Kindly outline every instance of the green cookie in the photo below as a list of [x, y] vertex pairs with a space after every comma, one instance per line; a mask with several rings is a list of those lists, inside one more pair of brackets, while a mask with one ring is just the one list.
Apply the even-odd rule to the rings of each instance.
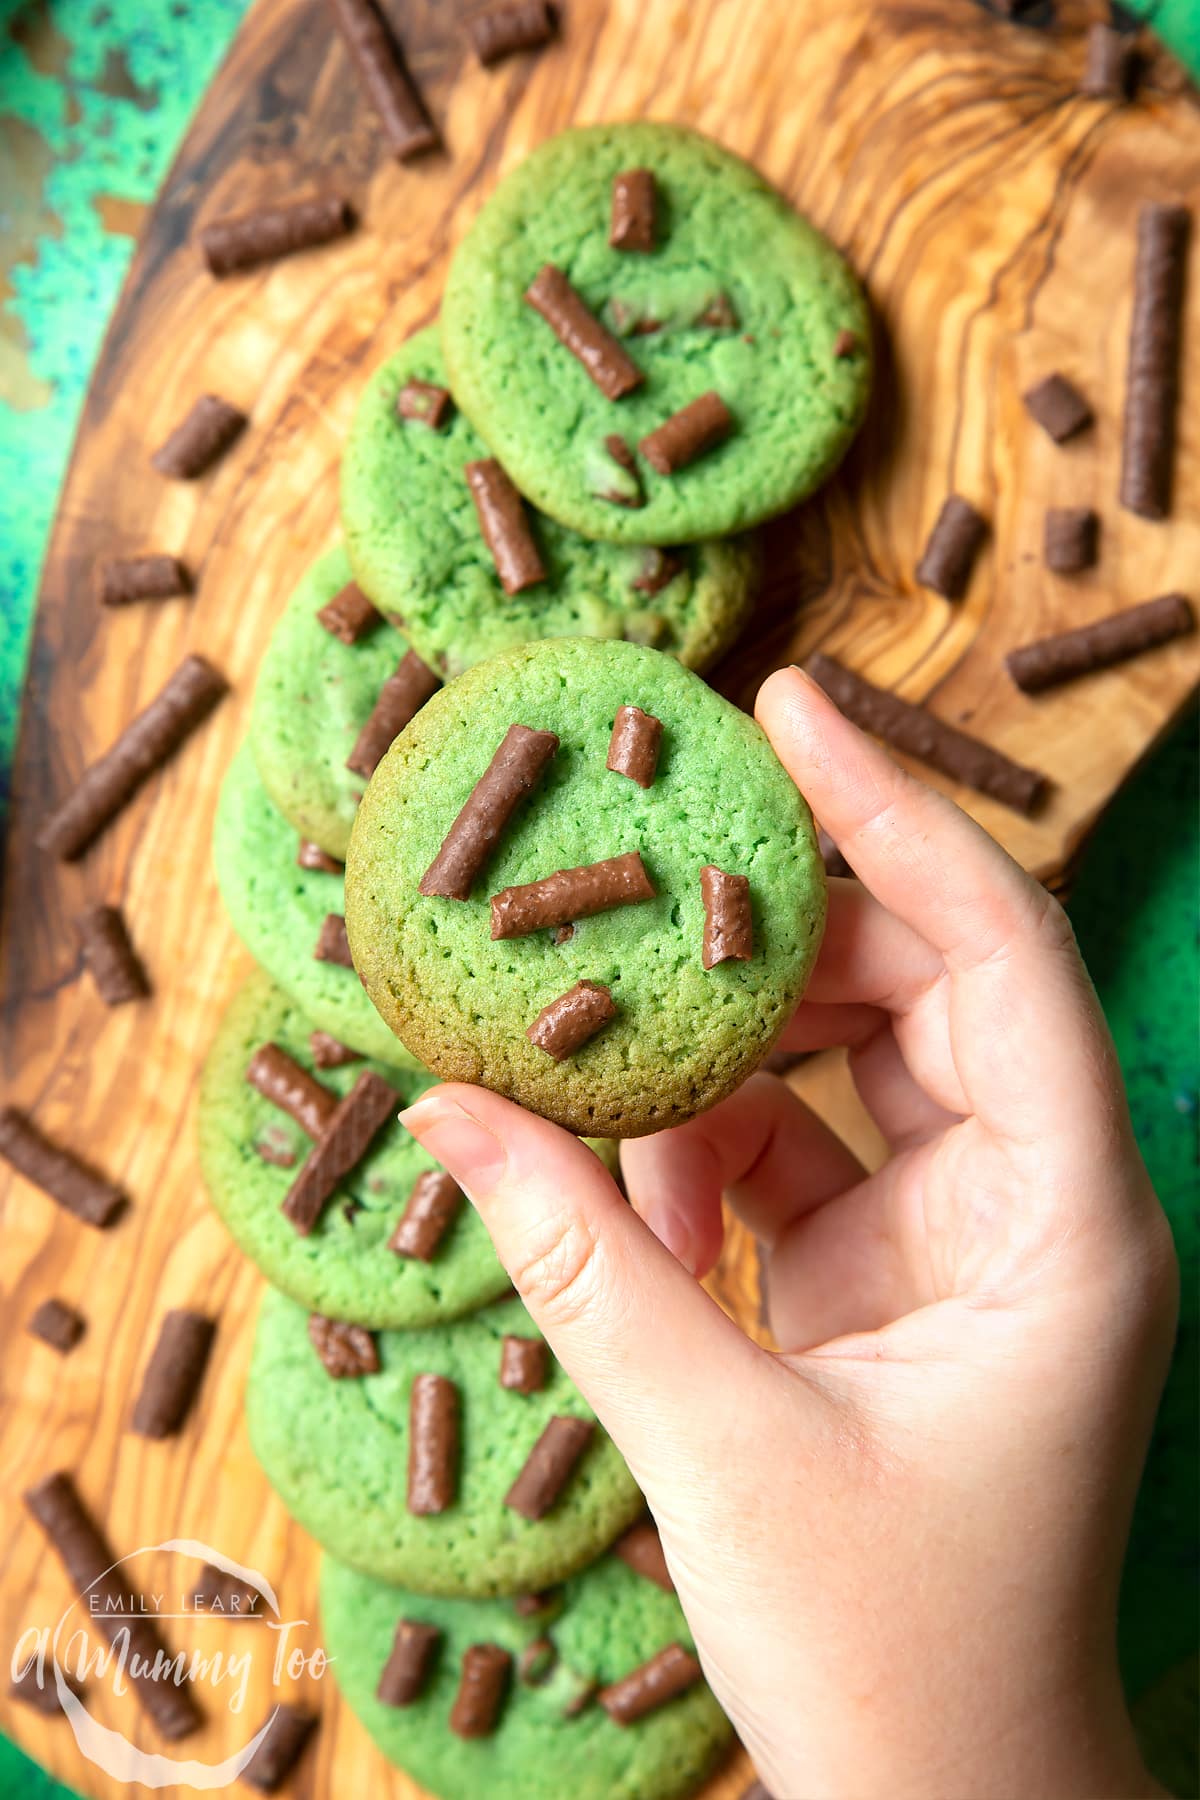
[[[369, 1066], [397, 1090], [397, 1112], [430, 1087], [433, 1077], [361, 1062], [333, 1069], [316, 1069], [309, 1045], [310, 1025], [301, 1012], [262, 972], [254, 973], [239, 992], [225, 1014], [204, 1068], [199, 1105], [200, 1166], [212, 1201], [239, 1246], [271, 1283], [313, 1311], [373, 1328], [412, 1328], [455, 1318], [505, 1294], [510, 1285], [479, 1216], [465, 1200], [430, 1261], [396, 1255], [386, 1246], [419, 1175], [438, 1166], [398, 1123], [387, 1126], [365, 1158], [338, 1187], [310, 1235], [301, 1237], [279, 1209], [312, 1142], [289, 1115], [267, 1101], [244, 1077], [255, 1051], [274, 1043], [341, 1098]], [[290, 1168], [264, 1159], [261, 1149], [293, 1158]]]
[[[636, 1485], [615, 1447], [598, 1426], [555, 1505], [536, 1523], [503, 1502], [545, 1426], [555, 1415], [593, 1417], [580, 1394], [552, 1358], [544, 1388], [528, 1395], [499, 1387], [501, 1340], [505, 1333], [535, 1338], [539, 1333], [518, 1299], [506, 1300], [450, 1325], [378, 1334], [379, 1372], [336, 1380], [327, 1373], [308, 1338], [306, 1310], [269, 1288], [263, 1298], [245, 1399], [251, 1444], [271, 1484], [294, 1517], [332, 1554], [367, 1574], [432, 1593], [469, 1597], [536, 1591], [558, 1582], [596, 1558], [637, 1515], [642, 1505]], [[456, 1500], [441, 1514], [417, 1515], [408, 1511], [409, 1393], [416, 1375], [442, 1374], [459, 1389], [460, 1437]]]
[[214, 861], [219, 890], [237, 933], [256, 960], [298, 1005], [313, 1027], [324, 1030], [357, 1052], [400, 1067], [421, 1068], [421, 1064], [388, 1030], [368, 1000], [353, 969], [313, 956], [325, 916], [343, 913], [343, 877], [297, 866], [298, 835], [272, 804], [259, 778], [248, 743], [233, 758], [223, 783], [214, 825]]
[[[711, 140], [679, 126], [642, 122], [572, 129], [542, 145], [503, 182], [463, 241], [451, 264], [440, 315], [445, 357], [455, 398], [525, 495], [542, 510], [591, 538], [673, 545], [744, 529], [793, 505], [818, 486], [839, 462], [863, 417], [870, 384], [870, 323], [864, 295], [835, 249], [749, 166]], [[675, 413], [714, 390], [735, 420], [727, 440], [668, 476], [637, 455], [647, 503], [638, 510], [606, 501], [604, 438], [619, 433], [631, 449]], [[591, 312], [617, 334], [645, 380], [618, 400], [609, 400], [523, 295], [547, 263], [562, 271]], [[613, 177], [646, 168], [656, 179], [658, 221], [655, 248], [646, 255], [609, 247]]]
[[[425, 663], [449, 678], [482, 659], [523, 642], [562, 635], [621, 638], [654, 645], [694, 668], [706, 668], [734, 640], [748, 613], [758, 571], [758, 554], [751, 540], [703, 543], [678, 553], [679, 571], [652, 595], [633, 586], [663, 559], [635, 537], [632, 545], [592, 543], [548, 518], [527, 515], [548, 579], [513, 596], [506, 595], [482, 537], [463, 467], [490, 454], [464, 415], [455, 410], [440, 430], [398, 417], [396, 397], [410, 378], [441, 386], [446, 379], [435, 329], [418, 333], [374, 375], [361, 401], [342, 459], [341, 516], [356, 580], [378, 607], [397, 618]], [[631, 479], [605, 456], [605, 479], [611, 484]]]
[[319, 558], [300, 583], [272, 634], [258, 673], [251, 712], [250, 739], [258, 772], [271, 800], [297, 832], [340, 860], [344, 860], [355, 813], [366, 779], [346, 768], [347, 761], [385, 683], [405, 656], [409, 644], [390, 623], [381, 623], [356, 643], [348, 646], [322, 627], [314, 615], [352, 578], [345, 552], [340, 547]]
[[[732, 1729], [703, 1681], [631, 1725], [617, 1726], [594, 1701], [570, 1717], [563, 1710], [590, 1689], [619, 1680], [673, 1643], [695, 1648], [678, 1601], [610, 1555], [569, 1581], [547, 1614], [522, 1619], [506, 1601], [435, 1601], [373, 1581], [325, 1557], [320, 1575], [323, 1640], [339, 1689], [384, 1755], [440, 1800], [642, 1800], [678, 1800], [696, 1790], [732, 1742]], [[490, 1736], [463, 1740], [448, 1728], [464, 1650], [481, 1642], [506, 1648], [515, 1660], [506, 1699], [496, 1730]], [[443, 1634], [427, 1686], [417, 1699], [403, 1708], [379, 1701], [376, 1691], [400, 1619], [432, 1625]], [[550, 1666], [540, 1686], [526, 1682], [519, 1673], [521, 1655], [540, 1639], [549, 1639], [554, 1652], [540, 1651]]]
[[[575, 1131], [625, 1138], [674, 1126], [726, 1096], [760, 1062], [795, 1009], [819, 947], [825, 911], [824, 873], [809, 810], [757, 725], [671, 658], [628, 644], [563, 638], [505, 653], [472, 670], [435, 696], [390, 748], [363, 798], [347, 858], [347, 926], [357, 968], [374, 1003], [412, 1052], [445, 1077], [485, 1084]], [[557, 734], [561, 744], [530, 797], [518, 807], [467, 900], [421, 896], [418, 886], [460, 810], [512, 723]], [[507, 887], [638, 851], [657, 897], [577, 919], [566, 942], [547, 929], [492, 941], [487, 897]], [[705, 864], [748, 880], [753, 929], [750, 959], [701, 966], [705, 917], [700, 872]], [[583, 980], [610, 989], [617, 1016], [573, 1054], [558, 1062], [525, 1035], [543, 1008]], [[656, 773], [649, 789], [606, 767], [614, 717], [628, 703], [656, 717], [665, 727]]]

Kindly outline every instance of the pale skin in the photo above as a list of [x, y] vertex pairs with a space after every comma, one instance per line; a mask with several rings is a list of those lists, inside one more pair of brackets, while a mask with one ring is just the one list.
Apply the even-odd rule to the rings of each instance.
[[[861, 879], [832, 883], [827, 934], [808, 993], [782, 1042], [790, 1048], [848, 1045], [854, 1082], [889, 1145], [890, 1159], [873, 1175], [778, 1079], [762, 1074], [686, 1126], [621, 1147], [631, 1208], [594, 1157], [570, 1135], [487, 1090], [450, 1084], [425, 1095], [403, 1121], [469, 1192], [531, 1314], [621, 1450], [648, 1498], [710, 1684], [779, 1800], [1114, 1800], [1162, 1793], [1141, 1765], [1119, 1685], [1115, 1649], [1116, 1592], [1131, 1510], [1174, 1333], [1178, 1280], [1169, 1231], [1134, 1141], [1113, 1047], [1062, 909], [953, 804], [904, 772], [792, 669], [765, 682], [755, 712], [788, 770]], [[721, 1250], [721, 1192], [767, 1249], [770, 1315], [779, 1355], [754, 1345], [697, 1283]]]

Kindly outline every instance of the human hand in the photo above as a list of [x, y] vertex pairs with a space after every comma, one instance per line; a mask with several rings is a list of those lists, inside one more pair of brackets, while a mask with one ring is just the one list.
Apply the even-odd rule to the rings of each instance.
[[[586, 1146], [489, 1091], [449, 1084], [423, 1097], [404, 1122], [469, 1192], [530, 1312], [624, 1454], [648, 1499], [710, 1683], [779, 1799], [1093, 1800], [1158, 1792], [1141, 1767], [1119, 1687], [1115, 1651], [1116, 1593], [1129, 1518], [1173, 1335], [1177, 1277], [1170, 1235], [1134, 1143], [1113, 1048], [1061, 908], [956, 807], [900, 770], [796, 670], [767, 680], [755, 709], [777, 752], [862, 881], [832, 883], [827, 934], [808, 993], [782, 1043], [797, 1049], [849, 1043], [852, 1074], [892, 1153], [874, 1175], [778, 1080], [762, 1074], [687, 1126], [621, 1147], [632, 1211]], [[770, 1316], [781, 1354], [763, 1352], [723, 1315], [695, 1280], [720, 1253], [721, 1191], [766, 1249]]]

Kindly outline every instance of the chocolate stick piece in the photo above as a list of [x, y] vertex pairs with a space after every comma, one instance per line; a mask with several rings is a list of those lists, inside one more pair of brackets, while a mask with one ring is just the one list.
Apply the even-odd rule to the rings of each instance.
[[1135, 290], [1128, 352], [1120, 492], [1121, 505], [1143, 517], [1162, 520], [1170, 512], [1178, 401], [1183, 299], [1190, 215], [1182, 206], [1152, 205], [1141, 208], [1138, 220]]
[[113, 559], [102, 565], [99, 577], [99, 598], [102, 605], [113, 607], [148, 600], [165, 599], [187, 595], [190, 590], [190, 578], [184, 565], [175, 555], [152, 553], [132, 558]]
[[645, 790], [653, 784], [663, 730], [662, 721], [633, 705], [622, 705], [616, 714], [606, 764], [608, 770], [626, 775]]
[[436, 1655], [442, 1640], [442, 1632], [435, 1626], [403, 1618], [397, 1623], [392, 1650], [381, 1674], [375, 1696], [384, 1704], [399, 1707], [410, 1705], [419, 1698], [428, 1682]]
[[636, 1573], [653, 1582], [667, 1592], [674, 1592], [675, 1588], [667, 1566], [658, 1529], [650, 1519], [634, 1524], [613, 1546], [615, 1553]]
[[987, 532], [987, 522], [969, 502], [960, 496], [951, 494], [943, 504], [915, 572], [917, 582], [950, 599], [961, 598], [966, 589], [976, 554]]
[[1048, 787], [1045, 774], [1014, 762], [995, 749], [941, 721], [925, 710], [874, 686], [820, 652], [806, 665], [810, 673], [848, 719], [897, 749], [915, 757], [953, 779], [990, 796], [1026, 815], [1033, 811]]
[[1023, 646], [1009, 653], [1005, 663], [1016, 685], [1027, 693], [1035, 693], [1112, 665], [1191, 632], [1196, 622], [1190, 602], [1181, 594], [1170, 594], [1120, 611], [1094, 623]]
[[310, 1050], [315, 1067], [323, 1070], [345, 1066], [363, 1059], [361, 1054], [335, 1039], [330, 1033], [314, 1029], [309, 1038]]
[[450, 1727], [460, 1738], [473, 1739], [488, 1736], [495, 1730], [509, 1680], [512, 1658], [508, 1651], [495, 1644], [478, 1644], [469, 1647], [463, 1654], [459, 1687], [450, 1716]]
[[612, 908], [654, 898], [656, 893], [637, 850], [587, 865], [558, 871], [535, 882], [506, 888], [491, 898], [491, 938], [496, 940], [525, 935], [540, 929], [561, 926]]
[[78, 1342], [86, 1330], [86, 1322], [79, 1310], [56, 1298], [50, 1298], [40, 1304], [28, 1320], [26, 1328], [28, 1332], [62, 1354], [68, 1353]]
[[353, 968], [344, 915], [329, 913], [323, 920], [313, 954], [315, 960], [333, 963], [348, 968]]
[[1062, 374], [1052, 373], [1024, 394], [1023, 401], [1031, 416], [1057, 444], [1064, 442], [1091, 424], [1093, 420], [1092, 408], [1076, 388]]
[[83, 1222], [102, 1228], [109, 1225], [123, 1206], [126, 1198], [119, 1189], [98, 1175], [71, 1153], [50, 1143], [34, 1125], [14, 1107], [7, 1106], [0, 1110], [0, 1156], [65, 1209]]
[[256, 1051], [246, 1071], [246, 1081], [272, 1104], [287, 1113], [310, 1138], [317, 1139], [322, 1135], [338, 1105], [338, 1096], [313, 1077], [289, 1055], [275, 1044], [269, 1042]]
[[84, 1507], [69, 1473], [60, 1472], [50, 1475], [24, 1494], [25, 1504], [42, 1529], [75, 1588], [87, 1616], [116, 1652], [127, 1646], [128, 1674], [139, 1703], [165, 1739], [174, 1741], [196, 1730], [202, 1722], [190, 1688], [176, 1685], [169, 1676], [157, 1680], [151, 1669], [171, 1666], [169, 1654], [153, 1621], [143, 1616], [107, 1541]]
[[727, 960], [750, 961], [753, 956], [753, 930], [749, 880], [746, 875], [726, 873], [710, 864], [701, 868], [700, 883], [705, 915], [702, 943], [702, 966], [708, 970]]
[[333, 598], [317, 611], [315, 617], [322, 627], [346, 645], [352, 645], [384, 622], [383, 616], [357, 585], [352, 580], [336, 593]]
[[511, 596], [546, 579], [546, 571], [531, 533], [520, 494], [496, 458], [486, 458], [466, 464], [464, 472], [475, 507], [482, 535], [492, 557], [505, 592]]
[[529, 1041], [558, 1061], [563, 1061], [576, 1052], [616, 1016], [618, 1010], [608, 987], [588, 980], [582, 980], [542, 1009], [525, 1033]]
[[215, 1333], [215, 1322], [191, 1310], [172, 1310], [165, 1313], [154, 1350], [147, 1365], [131, 1422], [133, 1432], [150, 1439], [163, 1439], [174, 1434], [182, 1426], [199, 1390]]
[[216, 220], [200, 231], [200, 248], [210, 272], [218, 278], [327, 243], [351, 231], [354, 221], [349, 204], [342, 196], [326, 195], [279, 207], [265, 207], [243, 215]]
[[440, 1514], [453, 1504], [457, 1490], [459, 1445], [459, 1393], [453, 1381], [434, 1373], [421, 1373], [414, 1378], [410, 1394], [407, 1508], [410, 1513], [423, 1516]]
[[652, 432], [640, 440], [639, 447], [644, 457], [660, 475], [672, 476], [728, 437], [734, 425], [733, 415], [719, 394], [711, 389], [671, 416]]
[[613, 179], [609, 243], [612, 248], [626, 252], [649, 253], [655, 249], [657, 192], [654, 173], [645, 167], [619, 172]]
[[78, 858], [153, 773], [160, 768], [200, 724], [229, 689], [225, 679], [200, 656], [188, 656], [148, 707], [129, 724], [109, 750], [84, 772], [68, 797], [44, 824], [37, 837], [38, 848], [66, 862]]
[[246, 414], [217, 395], [206, 394], [198, 397], [185, 417], [151, 458], [152, 466], [160, 473], [170, 478], [189, 480], [199, 477], [224, 455], [244, 429], [248, 421]]
[[463, 1194], [453, 1177], [441, 1170], [428, 1170], [418, 1177], [409, 1195], [404, 1213], [388, 1241], [388, 1248], [402, 1256], [427, 1262], [431, 1261], [461, 1206]]
[[1097, 542], [1100, 518], [1092, 508], [1050, 508], [1046, 511], [1044, 526], [1044, 560], [1047, 568], [1056, 573], [1074, 573], [1093, 566], [1097, 559]]
[[543, 1339], [507, 1334], [502, 1337], [499, 1383], [502, 1388], [528, 1395], [545, 1387], [549, 1358], [548, 1346]]
[[352, 56], [362, 88], [380, 121], [395, 158], [403, 161], [437, 146], [439, 139], [396, 44], [373, 0], [329, 0], [334, 20]]
[[554, 15], [547, 0], [503, 0], [483, 14], [469, 21], [465, 28], [472, 47], [480, 63], [486, 67], [515, 52], [541, 47], [552, 38], [554, 31]]
[[440, 430], [446, 421], [452, 405], [452, 398], [447, 388], [415, 378], [408, 379], [397, 395], [396, 410], [398, 417], [406, 422], [423, 424], [436, 431]]
[[106, 1006], [113, 1007], [148, 996], [150, 988], [143, 966], [131, 942], [123, 915], [118, 907], [98, 905], [88, 909], [79, 920], [82, 957]]
[[284, 1702], [278, 1702], [266, 1722], [266, 1733], [240, 1778], [261, 1793], [274, 1793], [282, 1785], [297, 1763], [317, 1723], [316, 1718]]
[[340, 875], [344, 873], [344, 864], [324, 851], [313, 841], [301, 839], [298, 845], [296, 860], [297, 866], [310, 871]]
[[639, 387], [644, 379], [643, 374], [628, 356], [621, 344], [593, 314], [560, 269], [548, 263], [539, 272], [523, 297], [544, 319], [559, 340], [578, 360], [594, 383], [608, 399], [615, 401]]
[[315, 1143], [280, 1208], [302, 1237], [310, 1233], [339, 1182], [363, 1159], [372, 1142], [397, 1109], [398, 1094], [387, 1082], [371, 1071], [363, 1071], [350, 1093], [339, 1104], [321, 1138]]
[[534, 1445], [521, 1471], [505, 1496], [505, 1504], [534, 1523], [541, 1520], [551, 1509], [563, 1491], [594, 1433], [594, 1421], [571, 1416], [554, 1416], [548, 1423]]
[[372, 712], [359, 734], [346, 766], [352, 771], [370, 779], [391, 744], [440, 685], [439, 679], [413, 650], [408, 650], [395, 672], [384, 683]]
[[1138, 54], [1132, 39], [1097, 20], [1088, 29], [1085, 67], [1080, 90], [1087, 97], [1126, 99], [1130, 97]]
[[201, 1564], [201, 1572], [190, 1598], [196, 1613], [204, 1612], [228, 1619], [262, 1619], [264, 1598], [259, 1590], [232, 1572], [207, 1561]]
[[330, 1377], [336, 1379], [356, 1378], [379, 1372], [380, 1364], [377, 1345], [371, 1332], [362, 1326], [312, 1313], [308, 1321], [309, 1340]]
[[596, 1697], [613, 1722], [622, 1726], [633, 1724], [679, 1695], [703, 1678], [699, 1661], [680, 1644], [672, 1644], [619, 1681], [601, 1689]]
[[[30, 1660], [11, 1682], [8, 1691], [11, 1698], [29, 1706], [44, 1717], [52, 1718], [61, 1715], [63, 1709], [58, 1693], [54, 1671], [34, 1652]], [[74, 1678], [64, 1677], [65, 1683], [78, 1698], [82, 1692]]]
[[435, 858], [418, 885], [421, 895], [467, 900], [474, 882], [488, 861], [519, 802], [532, 790], [560, 745], [557, 735], [516, 724], [511, 725], [487, 768], [462, 807]]

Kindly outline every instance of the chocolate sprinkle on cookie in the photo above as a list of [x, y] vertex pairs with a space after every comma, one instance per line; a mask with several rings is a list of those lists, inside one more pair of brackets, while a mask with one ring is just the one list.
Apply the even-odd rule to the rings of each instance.
[[709, 970], [728, 960], [749, 961], [753, 955], [753, 931], [749, 879], [744, 874], [729, 874], [709, 864], [701, 868], [700, 883], [705, 915], [702, 944], [702, 961], [704, 969]]
[[188, 480], [199, 477], [224, 455], [248, 423], [246, 415], [238, 408], [216, 395], [206, 394], [197, 398], [186, 416], [151, 458], [152, 466], [160, 473], [170, 478]]
[[442, 1514], [452, 1505], [456, 1497], [458, 1481], [460, 1399], [457, 1385], [438, 1373], [420, 1373], [413, 1380], [410, 1396], [407, 1508], [410, 1513], [421, 1516]]
[[525, 292], [524, 298], [544, 319], [559, 340], [579, 361], [593, 382], [609, 400], [615, 401], [639, 387], [645, 379], [643, 373], [631, 360], [620, 343], [593, 314], [560, 269], [547, 262]]
[[529, 1040], [558, 1062], [570, 1057], [616, 1016], [618, 1010], [608, 987], [589, 980], [582, 980], [544, 1007], [525, 1033]]
[[967, 587], [975, 557], [987, 533], [987, 522], [969, 502], [960, 496], [951, 494], [943, 504], [915, 572], [917, 582], [952, 600], [961, 598]]
[[468, 22], [465, 28], [472, 47], [480, 63], [487, 68], [513, 53], [542, 47], [552, 38], [554, 31], [554, 12], [546, 0], [503, 0]]
[[1005, 663], [1016, 685], [1029, 694], [1037, 692], [1120, 662], [1193, 631], [1196, 622], [1190, 602], [1182, 594], [1170, 594], [1118, 612], [1092, 624], [1046, 638], [1009, 652]]
[[505, 1497], [505, 1504], [532, 1522], [539, 1522], [551, 1510], [565, 1488], [577, 1464], [589, 1445], [595, 1429], [595, 1421], [572, 1416], [557, 1415], [550, 1420], [534, 1445], [522, 1469]]
[[301, 839], [298, 846], [296, 861], [299, 867], [310, 871], [340, 875], [344, 874], [344, 865], [311, 840]]
[[102, 605], [112, 607], [148, 600], [168, 599], [187, 595], [190, 591], [190, 582], [187, 570], [179, 559], [170, 554], [152, 553], [133, 558], [110, 560], [101, 567], [98, 586], [98, 596]]
[[846, 328], [840, 328], [834, 341], [833, 352], [835, 359], [842, 360], [854, 355], [859, 348], [859, 340], [856, 333]]
[[[549, 1357], [549, 1348], [543, 1339], [509, 1334], [502, 1338], [499, 1378], [499, 1385], [503, 1388], [523, 1394], [532, 1394], [545, 1386]], [[533, 1610], [541, 1610], [543, 1602]]]
[[378, 116], [393, 154], [401, 162], [437, 146], [439, 139], [382, 15], [372, 0], [329, 0], [333, 17], [355, 63], [360, 85]]
[[323, 920], [313, 954], [315, 960], [332, 963], [349, 968], [354, 968], [348, 942], [344, 914], [329, 913]]
[[106, 1006], [113, 1007], [148, 996], [150, 988], [144, 968], [131, 942], [123, 915], [118, 907], [99, 905], [87, 909], [79, 921], [82, 957]]
[[1032, 417], [1056, 443], [1063, 443], [1093, 423], [1093, 412], [1087, 401], [1065, 377], [1056, 372], [1046, 377], [1023, 396], [1025, 407]]
[[467, 900], [475, 880], [489, 859], [519, 802], [533, 789], [560, 745], [557, 735], [515, 724], [510, 727], [487, 768], [464, 803], [438, 853], [419, 883], [420, 894]]
[[315, 615], [322, 627], [344, 644], [353, 645], [368, 633], [383, 623], [383, 616], [357, 585], [352, 580], [337, 592]]
[[546, 570], [530, 530], [521, 496], [497, 460], [488, 458], [468, 463], [464, 472], [475, 506], [482, 536], [491, 554], [505, 592], [512, 596], [546, 579]]
[[654, 546], [645, 548], [640, 571], [631, 584], [632, 588], [649, 596], [655, 595], [669, 585], [684, 568], [681, 558], [670, 552]]
[[50, 1298], [40, 1304], [28, 1320], [26, 1328], [28, 1332], [62, 1354], [66, 1354], [78, 1343], [86, 1328], [86, 1322], [79, 1310], [56, 1298]]
[[1096, 512], [1089, 508], [1049, 508], [1045, 515], [1044, 538], [1044, 558], [1046, 566], [1055, 573], [1075, 573], [1093, 566], [1097, 559], [1097, 546], [1100, 520]]
[[385, 1704], [398, 1707], [410, 1705], [418, 1699], [427, 1684], [442, 1637], [441, 1631], [434, 1626], [402, 1618], [397, 1625], [392, 1649], [379, 1680], [376, 1697]]
[[380, 1364], [377, 1347], [372, 1333], [364, 1327], [344, 1321], [338, 1321], [314, 1312], [308, 1319], [308, 1336], [328, 1374], [334, 1379], [356, 1378], [379, 1372]]
[[130, 1426], [137, 1435], [160, 1440], [174, 1434], [182, 1426], [199, 1390], [215, 1334], [215, 1322], [190, 1310], [176, 1309], [165, 1313], [159, 1335], [143, 1376], [142, 1385]]
[[537, 930], [556, 927], [617, 907], [654, 898], [656, 891], [636, 850], [593, 863], [559, 871], [531, 883], [506, 888], [491, 898], [491, 938], [497, 940], [526, 935]]
[[662, 721], [632, 704], [619, 708], [614, 724], [606, 764], [610, 771], [627, 776], [643, 789], [648, 789], [653, 785], [663, 730]]
[[649, 253], [655, 249], [657, 196], [655, 176], [651, 169], [637, 168], [618, 173], [613, 180], [609, 243], [612, 248], [626, 252]]
[[213, 222], [200, 232], [200, 248], [210, 272], [218, 278], [327, 243], [348, 233], [353, 227], [353, 216], [348, 202], [340, 196], [326, 195], [279, 207], [266, 207], [250, 213]]
[[355, 1167], [396, 1109], [397, 1091], [372, 1071], [363, 1071], [349, 1094], [340, 1102], [321, 1138], [316, 1142], [280, 1208], [301, 1236], [309, 1235], [342, 1177]]
[[1182, 342], [1182, 313], [1187, 251], [1191, 218], [1185, 206], [1151, 205], [1142, 207], [1138, 220], [1134, 300], [1128, 352], [1120, 492], [1121, 504], [1143, 518], [1164, 519], [1170, 511]]
[[124, 1205], [125, 1197], [119, 1189], [99, 1176], [72, 1154], [49, 1142], [33, 1124], [13, 1106], [0, 1108], [0, 1156], [65, 1209], [84, 1222], [102, 1229], [110, 1224]]
[[272, 1042], [256, 1050], [246, 1072], [246, 1081], [271, 1103], [287, 1113], [311, 1139], [318, 1139], [326, 1128], [338, 1104], [337, 1096], [313, 1077], [289, 1055]]
[[623, 474], [629, 478], [629, 486], [623, 491], [617, 484], [596, 488], [597, 497], [616, 505], [636, 510], [645, 504], [645, 497], [635, 455], [624, 438], [619, 433], [605, 434], [603, 444], [606, 454]]
[[281, 1786], [297, 1763], [317, 1723], [316, 1718], [284, 1702], [278, 1702], [266, 1722], [266, 1733], [240, 1778], [250, 1786], [263, 1793], [273, 1793]]
[[468, 1648], [463, 1654], [459, 1687], [450, 1716], [450, 1727], [460, 1738], [473, 1739], [490, 1735], [496, 1728], [509, 1680], [512, 1658], [508, 1651], [495, 1644], [478, 1644]]
[[680, 1694], [702, 1679], [702, 1671], [698, 1660], [679, 1643], [665, 1648], [649, 1661], [620, 1680], [600, 1690], [597, 1699], [613, 1722], [622, 1726], [633, 1724]]
[[413, 377], [409, 379], [400, 390], [396, 402], [396, 412], [403, 421], [421, 423], [433, 430], [440, 430], [448, 418], [452, 403], [448, 388]]
[[408, 650], [393, 674], [385, 682], [370, 716], [362, 728], [345, 766], [369, 779], [391, 744], [440, 684], [439, 679], [413, 650]]
[[639, 448], [646, 459], [660, 475], [671, 476], [726, 439], [733, 429], [733, 415], [717, 392], [710, 390], [675, 413], [640, 441]]
[[428, 1262], [433, 1259], [442, 1240], [459, 1211], [463, 1198], [462, 1190], [446, 1171], [426, 1170], [417, 1179], [409, 1195], [404, 1213], [388, 1241], [388, 1248], [399, 1255]]
[[310, 1034], [309, 1043], [314, 1065], [320, 1069], [330, 1069], [344, 1066], [362, 1060], [362, 1055], [324, 1031], [315, 1030]]

